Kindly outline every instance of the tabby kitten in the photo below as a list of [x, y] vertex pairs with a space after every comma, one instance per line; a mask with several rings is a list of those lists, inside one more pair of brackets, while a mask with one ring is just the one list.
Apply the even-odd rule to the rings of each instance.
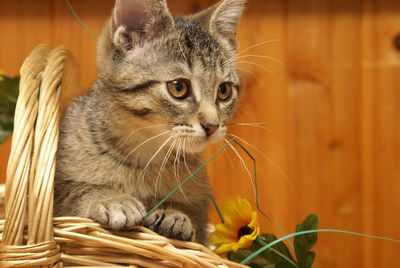
[[55, 187], [55, 216], [72, 215], [91, 218], [116, 230], [128, 230], [137, 225], [143, 225], [165, 236], [183, 240], [193, 240], [195, 236], [199, 242], [205, 243], [208, 201], [210, 191], [205, 172], [201, 171], [172, 196], [159, 208], [142, 221], [143, 216], [201, 164], [198, 155], [208, 143], [219, 141], [226, 133], [226, 123], [233, 116], [238, 96], [240, 81], [235, 69], [234, 59], [236, 51], [235, 33], [245, 0], [223, 0], [213, 6], [194, 15], [186, 17], [172, 17], [164, 0], [117, 0], [111, 17], [106, 23], [102, 33], [98, 40], [97, 57], [98, 76], [92, 88], [85, 96], [79, 97], [67, 111], [62, 121], [57, 156]]

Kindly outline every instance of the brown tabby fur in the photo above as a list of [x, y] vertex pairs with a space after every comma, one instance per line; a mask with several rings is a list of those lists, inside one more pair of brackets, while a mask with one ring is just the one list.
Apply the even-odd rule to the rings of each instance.
[[[220, 140], [226, 134], [226, 123], [234, 115], [240, 83], [234, 64], [236, 49], [235, 33], [238, 21], [243, 9], [244, 0], [224, 0], [197, 14], [187, 17], [171, 17], [164, 0], [117, 0], [112, 16], [106, 23], [98, 42], [97, 59], [98, 75], [91, 90], [84, 96], [78, 98], [68, 110], [62, 121], [57, 158], [55, 189], [55, 215], [74, 215], [91, 218], [116, 230], [129, 230], [135, 225], [142, 224], [165, 236], [185, 240], [193, 240], [195, 235], [199, 242], [205, 243], [208, 201], [210, 191], [204, 170], [198, 173], [159, 208], [143, 221], [143, 216], [192, 172], [201, 165], [198, 155], [208, 143]], [[180, 79], [190, 80], [190, 95], [182, 100], [174, 98], [168, 91], [165, 83]], [[225, 82], [232, 83], [232, 95], [227, 101], [217, 101], [218, 87]], [[212, 134], [207, 126], [214, 126], [217, 130]]]

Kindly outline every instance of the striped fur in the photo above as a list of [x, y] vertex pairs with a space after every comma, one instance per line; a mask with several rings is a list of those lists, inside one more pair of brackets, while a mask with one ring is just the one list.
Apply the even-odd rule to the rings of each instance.
[[[106, 23], [98, 42], [97, 61], [98, 75], [91, 90], [84, 96], [78, 98], [68, 109], [62, 121], [57, 158], [55, 189], [55, 214], [89, 217], [114, 229], [128, 229], [137, 224], [142, 224], [166, 236], [184, 240], [192, 240], [195, 235], [200, 242], [205, 243], [208, 201], [210, 191], [205, 172], [201, 171], [170, 198], [168, 202], [142, 222], [143, 215], [164, 197], [201, 164], [198, 155], [208, 143], [219, 141], [225, 135], [227, 122], [231, 119], [235, 111], [240, 83], [233, 61], [236, 51], [236, 42], [231, 37], [235, 35], [236, 27], [245, 0], [223, 0], [207, 10], [189, 17], [171, 17], [164, 0], [117, 0], [112, 16]], [[175, 99], [167, 90], [167, 82], [183, 78], [190, 82], [191, 96], [183, 100]], [[218, 87], [226, 81], [233, 85], [231, 98], [225, 102], [216, 100]], [[202, 125], [218, 125], [217, 130], [210, 135]]]

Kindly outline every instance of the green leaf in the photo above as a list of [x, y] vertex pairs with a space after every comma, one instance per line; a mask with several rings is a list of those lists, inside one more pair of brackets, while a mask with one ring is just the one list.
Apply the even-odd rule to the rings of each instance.
[[[239, 263], [252, 254], [254, 251], [252, 247], [244, 249], [240, 249], [235, 252], [230, 252], [227, 254], [227, 258], [232, 261]], [[257, 256], [248, 263], [245, 265], [256, 268], [260, 267], [265, 268], [273, 268], [275, 267], [273, 263], [271, 263], [262, 256], [260, 255], [258, 256]]]
[[314, 253], [316, 252], [309, 252], [305, 262], [305, 267], [311, 267], [314, 262], [316, 254]]
[[[265, 250], [261, 255], [269, 261], [275, 264], [283, 262], [288, 263], [287, 261], [283, 259], [283, 258], [272, 251], [270, 250]], [[288, 248], [285, 243], [281, 242], [279, 242], [279, 243], [271, 247], [273, 249], [281, 253], [281, 254], [294, 261], [294, 260]], [[262, 245], [258, 246], [256, 250], [260, 248], [262, 246], [270, 243], [278, 239], [277, 238], [276, 236], [272, 234], [263, 234], [258, 237], [259, 241], [261, 240]], [[293, 265], [289, 264], [289, 267], [293, 268]]]
[[[286, 245], [282, 241], [269, 249], [263, 252], [250, 261], [247, 265], [251, 267], [269, 267], [274, 268], [278, 267], [283, 268], [291, 268], [296, 267], [295, 261], [291, 255]], [[227, 256], [231, 261], [240, 262], [262, 247], [276, 240], [276, 236], [272, 234], [262, 234], [258, 236], [258, 237], [249, 248], [245, 249], [241, 249], [236, 252], [229, 252]], [[291, 264], [284, 258], [291, 260], [293, 264]]]
[[1, 75], [0, 80], [0, 98], [6, 98], [9, 102], [16, 103], [18, 95], [19, 79], [20, 81], [19, 77], [11, 78], [9, 78], [3, 75]]
[[13, 123], [16, 103], [18, 95], [18, 91], [20, 78], [19, 77], [11, 78], [1, 74], [0, 77], [0, 143], [4, 142], [11, 134], [13, 130]]
[[[298, 263], [300, 267], [305, 268], [310, 268], [315, 260], [315, 253], [310, 251], [317, 241], [317, 233], [311, 233], [309, 234], [301, 235], [294, 237], [294, 244], [295, 252]], [[311, 214], [300, 224], [296, 226], [296, 232], [318, 229], [318, 216], [314, 214]]]

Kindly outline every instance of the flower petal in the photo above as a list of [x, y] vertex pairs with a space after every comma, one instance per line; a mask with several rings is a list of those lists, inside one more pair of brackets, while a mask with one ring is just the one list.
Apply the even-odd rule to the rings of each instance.
[[216, 230], [212, 233], [210, 235], [211, 244], [215, 244], [214, 245], [218, 244], [234, 242], [236, 241], [237, 237], [236, 233], [232, 232], [232, 230], [227, 226], [223, 224], [219, 224], [215, 226]]
[[240, 215], [243, 219], [247, 219], [251, 217], [252, 208], [250, 203], [245, 199], [238, 197], [237, 201], [238, 205], [238, 208]]
[[235, 243], [230, 243], [228, 244], [223, 244], [218, 247], [215, 251], [217, 254], [227, 253], [226, 252], [232, 251], [233, 247]]
[[[210, 236], [211, 244], [220, 246], [216, 250], [217, 253], [223, 253], [231, 251], [236, 251], [239, 249], [249, 247], [259, 234], [259, 227], [257, 221], [257, 213], [253, 211], [250, 203], [246, 200], [238, 197], [236, 201], [230, 199], [225, 203], [222, 211], [225, 222], [224, 224], [219, 224], [215, 226], [215, 231]], [[251, 234], [243, 235], [239, 237], [239, 230], [247, 225], [252, 230]]]
[[234, 200], [230, 199], [224, 204], [223, 209], [223, 216], [226, 223], [227, 224], [233, 225], [237, 225], [239, 221], [242, 221], [242, 217], [240, 216], [240, 212], [238, 208], [237, 204]]

